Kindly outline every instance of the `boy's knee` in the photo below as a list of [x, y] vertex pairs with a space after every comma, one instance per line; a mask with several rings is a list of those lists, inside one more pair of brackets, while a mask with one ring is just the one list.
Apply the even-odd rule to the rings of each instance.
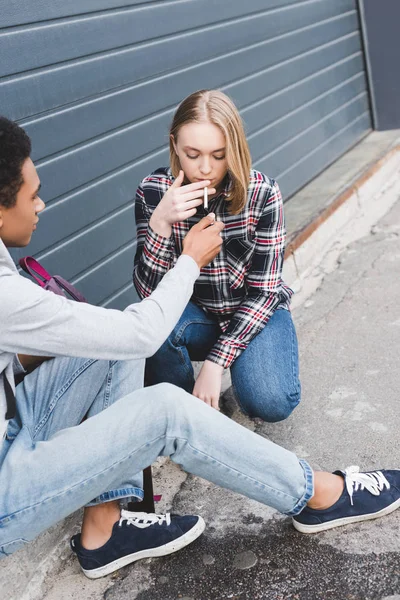
[[159, 405], [164, 405], [170, 409], [174, 407], [178, 408], [181, 404], [182, 400], [182, 394], [188, 395], [187, 393], [176, 385], [167, 382], [163, 382], [158, 384], [151, 386], [152, 394], [152, 396], [156, 401]]

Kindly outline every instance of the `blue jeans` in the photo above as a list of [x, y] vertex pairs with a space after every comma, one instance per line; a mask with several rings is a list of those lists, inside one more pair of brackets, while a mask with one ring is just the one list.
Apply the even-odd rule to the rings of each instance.
[[[141, 481], [137, 474], [161, 455], [168, 456], [187, 471], [261, 502], [289, 515], [299, 513], [313, 493], [313, 475], [309, 465], [290, 452], [237, 424], [179, 388], [168, 384], [142, 388], [144, 361], [114, 362], [64, 358], [43, 363], [17, 387], [18, 416], [8, 424], [7, 439], [0, 444], [0, 557], [10, 554], [43, 531], [82, 506], [141, 495]], [[80, 423], [87, 413], [89, 418]]]
[[[231, 367], [232, 383], [236, 398], [243, 412], [252, 417], [258, 417], [268, 422], [277, 422], [287, 418], [300, 401], [300, 391], [297, 338], [290, 311], [280, 309], [275, 312], [265, 327], [250, 343], [247, 348], [235, 361]], [[190, 302], [172, 333], [156, 354], [146, 361], [146, 382], [152, 385], [162, 382], [172, 383], [191, 393], [195, 382], [191, 361], [204, 361], [221, 333], [217, 320], [194, 303]]]

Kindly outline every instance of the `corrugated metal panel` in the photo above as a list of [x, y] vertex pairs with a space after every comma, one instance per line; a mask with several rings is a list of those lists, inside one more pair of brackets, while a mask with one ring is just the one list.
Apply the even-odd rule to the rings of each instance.
[[248, 0], [182, 0], [160, 1], [86, 0], [21, 2], [0, 1], [0, 86], [1, 112], [20, 121], [34, 139], [34, 155], [43, 183], [43, 194], [48, 206], [41, 218], [41, 229], [30, 248], [49, 269], [75, 281], [92, 302], [122, 307], [134, 296], [130, 282], [134, 247], [133, 197], [138, 181], [152, 169], [166, 163], [168, 127], [174, 109], [183, 97], [198, 88], [221, 87], [234, 98], [245, 119], [255, 166], [278, 179], [288, 197], [369, 131], [370, 121], [357, 12], [355, 0]]

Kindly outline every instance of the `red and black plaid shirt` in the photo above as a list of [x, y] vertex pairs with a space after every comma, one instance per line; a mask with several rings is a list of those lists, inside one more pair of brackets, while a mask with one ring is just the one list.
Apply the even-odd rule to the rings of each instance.
[[[277, 183], [258, 171], [251, 170], [247, 204], [238, 215], [230, 215], [229, 203], [225, 201], [229, 188], [229, 176], [227, 176], [224, 187], [218, 195], [209, 201], [209, 208], [225, 225], [222, 235], [224, 241], [221, 251], [211, 263], [202, 269], [191, 300], [216, 317], [221, 327], [221, 335], [208, 355], [208, 359], [226, 368], [244, 351], [250, 342], [264, 327], [276, 309], [288, 309], [293, 292], [283, 281], [281, 277], [285, 244], [285, 232], [282, 197]], [[171, 238], [166, 238], [155, 233], [149, 225], [150, 218], [157, 205], [174, 180], [170, 168], [160, 168], [143, 180], [137, 191], [135, 209], [137, 232], [137, 248], [133, 278], [136, 289], [141, 298], [147, 297], [155, 289], [165, 273], [173, 267], [182, 250], [182, 242], [190, 227], [204, 216], [204, 208], [200, 206], [195, 216], [185, 221], [173, 225]]]

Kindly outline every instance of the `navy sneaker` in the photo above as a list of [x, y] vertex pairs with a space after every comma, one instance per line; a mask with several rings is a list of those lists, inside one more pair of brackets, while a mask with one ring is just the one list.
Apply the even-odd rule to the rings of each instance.
[[328, 509], [320, 510], [312, 509], [307, 506], [297, 515], [293, 517], [293, 526], [302, 533], [316, 533], [344, 525], [377, 518], [388, 514], [400, 507], [400, 470], [386, 470], [360, 473], [358, 466], [352, 466], [343, 471], [337, 471], [333, 474], [341, 475], [345, 481], [345, 487], [339, 500]]
[[71, 548], [76, 554], [83, 572], [88, 578], [95, 579], [105, 576], [139, 559], [164, 556], [175, 552], [188, 545], [201, 535], [205, 528], [205, 523], [201, 516], [190, 516], [162, 515], [146, 513], [132, 512], [122, 510], [120, 519], [113, 527], [111, 538], [100, 548], [93, 550], [87, 550], [81, 544], [79, 533], [71, 538]]

